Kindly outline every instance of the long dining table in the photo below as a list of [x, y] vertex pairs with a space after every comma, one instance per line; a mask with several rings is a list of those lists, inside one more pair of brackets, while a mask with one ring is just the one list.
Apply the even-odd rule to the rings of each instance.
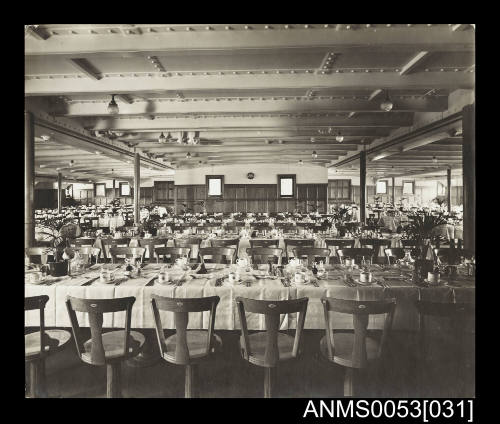
[[[55, 278], [50, 276], [40, 283], [34, 284], [29, 282], [29, 270], [25, 272], [25, 296], [48, 295], [49, 299], [45, 309], [45, 325], [56, 327], [69, 327], [70, 323], [65, 303], [67, 296], [94, 299], [134, 296], [136, 300], [132, 312], [132, 328], [151, 329], [155, 327], [150, 305], [151, 294], [179, 298], [203, 297], [216, 295], [221, 298], [217, 309], [215, 329], [234, 330], [240, 328], [235, 301], [237, 296], [256, 299], [279, 300], [309, 298], [305, 324], [305, 329], [325, 329], [322, 305], [320, 299], [324, 296], [357, 300], [373, 300], [390, 297], [396, 298], [397, 304], [392, 329], [401, 330], [417, 330], [419, 326], [418, 314], [414, 304], [415, 300], [423, 299], [441, 302], [475, 302], [475, 278], [460, 275], [452, 282], [442, 281], [441, 285], [424, 287], [415, 285], [411, 280], [409, 271], [398, 267], [389, 268], [372, 265], [374, 281], [371, 285], [349, 284], [343, 279], [347, 271], [341, 265], [329, 266], [327, 276], [320, 279], [314, 278], [304, 283], [287, 282], [281, 278], [266, 276], [263, 270], [242, 270], [240, 282], [230, 282], [226, 275], [238, 265], [224, 265], [206, 264], [210, 274], [201, 275], [192, 270], [181, 273], [172, 268], [173, 281], [160, 284], [157, 278], [160, 268], [166, 264], [148, 263], [142, 269], [140, 275], [130, 278], [124, 275], [125, 266], [117, 264], [107, 264], [106, 267], [114, 268], [115, 281], [111, 283], [102, 283], [99, 279], [101, 264], [94, 265], [79, 274]], [[124, 327], [125, 312], [105, 314], [103, 326], [109, 328]], [[352, 329], [352, 316], [334, 313], [331, 317], [333, 329]], [[208, 328], [208, 313], [191, 313], [188, 328]], [[265, 330], [264, 316], [249, 313], [247, 318], [249, 330]], [[288, 317], [282, 316], [280, 328], [284, 330], [295, 328], [297, 316], [292, 314]], [[25, 315], [25, 326], [39, 326], [37, 311], [27, 311]], [[173, 314], [161, 312], [164, 328], [175, 328]], [[371, 316], [368, 328], [382, 328], [383, 316]], [[88, 317], [78, 312], [81, 325], [88, 326]], [[352, 270], [354, 281], [359, 275], [359, 270]]]

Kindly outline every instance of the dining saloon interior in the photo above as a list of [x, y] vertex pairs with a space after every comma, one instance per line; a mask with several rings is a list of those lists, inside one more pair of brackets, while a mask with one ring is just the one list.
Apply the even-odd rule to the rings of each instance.
[[25, 24], [25, 396], [58, 398], [141, 397], [177, 398], [446, 397], [475, 397], [475, 24], [115, 24]]

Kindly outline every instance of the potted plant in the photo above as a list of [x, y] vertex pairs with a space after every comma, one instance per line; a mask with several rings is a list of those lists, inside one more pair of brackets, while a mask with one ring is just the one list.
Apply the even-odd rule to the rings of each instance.
[[421, 258], [425, 258], [427, 251], [429, 245], [438, 242], [443, 239], [440, 235], [436, 235], [435, 232], [439, 226], [447, 224], [447, 221], [442, 212], [434, 213], [424, 211], [409, 216], [410, 223], [405, 229], [405, 234], [408, 239], [415, 240], [420, 248]]

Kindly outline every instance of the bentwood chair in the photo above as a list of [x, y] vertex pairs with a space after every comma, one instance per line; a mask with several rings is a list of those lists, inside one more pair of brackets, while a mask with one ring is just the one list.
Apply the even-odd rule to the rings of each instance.
[[138, 243], [140, 247], [142, 247], [146, 248], [147, 254], [148, 252], [149, 262], [152, 262], [154, 259], [154, 249], [157, 247], [167, 247], [168, 242], [169, 238], [157, 238], [147, 239], [143, 238], [138, 240]]
[[[336, 251], [340, 249], [350, 248], [354, 248], [355, 243], [355, 239], [325, 239], [325, 243], [327, 248], [330, 249], [331, 253], [330, 262], [335, 263], [339, 261]], [[332, 252], [332, 248], [333, 246], [333, 250]]]
[[[225, 264], [229, 263], [233, 265], [236, 251], [234, 248], [226, 247], [210, 247], [206, 248], [200, 248], [199, 252], [199, 256], [202, 263], [210, 263]], [[208, 255], [209, 259], [205, 259]]]
[[314, 240], [312, 239], [284, 239], [285, 249], [285, 254], [287, 262], [290, 260], [289, 250], [290, 248], [292, 249], [298, 247], [314, 247]]
[[198, 262], [199, 256], [199, 251], [202, 239], [200, 238], [192, 237], [188, 237], [190, 238], [174, 239], [174, 246], [177, 247], [187, 247], [191, 249], [191, 262]]
[[250, 239], [249, 241], [251, 249], [252, 248], [260, 247], [271, 248], [278, 248], [279, 244], [279, 239]]
[[130, 259], [139, 259], [142, 264], [144, 256], [146, 249], [143, 247], [113, 247], [109, 249], [110, 255], [113, 263], [117, 263], [120, 261], [120, 257], [124, 257]]
[[303, 247], [299, 248], [294, 248], [293, 253], [295, 258], [303, 259], [307, 258], [308, 262], [308, 266], [320, 260], [323, 260], [325, 264], [329, 264], [330, 254], [330, 250], [325, 248]]
[[251, 259], [253, 265], [263, 264], [267, 264], [270, 262], [276, 264], [281, 265], [282, 261], [282, 250], [284, 249], [278, 248], [272, 248], [258, 247], [256, 248], [252, 248], [248, 249], [249, 251], [249, 255]]
[[110, 247], [128, 247], [130, 240], [129, 238], [103, 238], [101, 239], [102, 247], [102, 254], [106, 263], [109, 258], [110, 258], [109, 251]]
[[405, 256], [405, 249], [403, 248], [387, 248], [383, 250], [387, 258], [388, 264], [390, 265], [394, 263], [398, 260], [403, 259]]
[[[66, 304], [78, 355], [83, 362], [95, 366], [106, 366], [107, 372], [107, 398], [121, 397], [121, 363], [126, 360], [137, 356], [141, 351], [145, 341], [144, 335], [135, 331], [131, 331], [131, 313], [136, 297], [129, 297], [109, 299], [83, 299], [67, 296]], [[119, 312], [126, 311], [125, 322], [125, 329], [103, 332], [103, 314]], [[91, 339], [84, 341], [80, 329], [76, 312], [87, 313], [90, 325]]]
[[[345, 368], [344, 391], [344, 396], [355, 396], [355, 381], [359, 370], [366, 369], [370, 365], [379, 361], [384, 358], [387, 348], [387, 342], [392, 326], [394, 312], [397, 300], [393, 298], [375, 301], [362, 301], [338, 299], [324, 296], [321, 300], [323, 305], [326, 335], [320, 341], [320, 352], [324, 358]], [[353, 332], [332, 333], [330, 318], [330, 312], [353, 315]], [[380, 341], [368, 335], [367, 327], [370, 315], [379, 315], [386, 313], [382, 335]]]
[[29, 397], [46, 397], [45, 378], [45, 359], [47, 355], [54, 353], [62, 348], [70, 340], [71, 335], [68, 331], [55, 329], [51, 330], [45, 330], [44, 312], [45, 306], [49, 299], [48, 295], [43, 295], [24, 298], [24, 310], [27, 311], [38, 309], [40, 314], [40, 327], [38, 332], [33, 332], [25, 335], [25, 360], [29, 365], [30, 369], [29, 376]]
[[189, 247], [163, 247], [159, 248], [154, 249], [158, 264], [162, 256], [164, 262], [175, 263], [176, 259], [184, 257], [189, 257], [191, 250]]
[[95, 242], [95, 238], [78, 238], [71, 240], [69, 243], [70, 247], [77, 247], [88, 246], [92, 247], [93, 246]]
[[25, 249], [25, 254], [29, 257], [30, 263], [41, 264], [45, 264], [48, 262], [54, 261], [54, 253], [51, 248], [43, 247], [32, 247]]
[[[434, 385], [429, 383], [429, 379], [433, 376], [436, 369], [443, 369], [448, 366], [455, 366], [451, 373], [456, 379], [453, 385], [458, 391], [455, 395], [459, 397], [469, 397], [471, 393], [466, 393], [466, 381], [464, 373], [467, 366], [466, 348], [471, 345], [465, 339], [467, 328], [474, 322], [475, 310], [475, 303], [467, 303], [435, 302], [424, 300], [416, 300], [415, 305], [419, 314], [418, 353], [417, 378], [418, 396], [427, 396], [426, 389]], [[435, 357], [435, 347], [441, 345], [441, 352], [452, 352], [451, 358], [440, 359]], [[431, 320], [438, 325], [433, 336]], [[451, 331], [442, 332], [445, 327]], [[444, 349], [442, 343], [447, 344]], [[449, 327], [445, 326], [447, 320]]]
[[237, 239], [210, 239], [211, 247], [231, 247], [235, 249], [234, 260], [235, 262], [238, 256], [239, 246], [239, 238], [235, 238]]
[[[301, 350], [301, 341], [308, 301], [308, 298], [278, 301], [258, 300], [236, 297], [235, 301], [237, 306], [241, 328], [240, 345], [242, 357], [250, 363], [265, 368], [264, 389], [264, 398], [272, 397], [273, 382], [279, 362], [296, 359], [299, 355]], [[279, 332], [281, 314], [290, 314], [298, 313], [295, 337]], [[260, 331], [249, 335], [245, 312], [265, 315], [265, 331]]]
[[283, 231], [283, 233], [295, 233], [297, 232], [297, 228], [294, 224], [290, 223], [275, 223], [274, 226], [274, 228], [279, 229]]
[[241, 223], [229, 223], [225, 225], [225, 228], [227, 232], [236, 233], [240, 233], [240, 232], [244, 227], [245, 229], [245, 223], [243, 222]]
[[337, 250], [337, 254], [341, 263], [344, 258], [350, 258], [354, 259], [356, 264], [360, 264], [363, 258], [372, 260], [374, 254], [373, 249], [367, 248], [353, 248], [351, 249], [343, 249]]
[[391, 240], [387, 239], [366, 239], [362, 238], [361, 237], [360, 242], [362, 248], [367, 248], [365, 247], [370, 246], [373, 250], [373, 255], [375, 261], [379, 258], [380, 247], [383, 247], [390, 248], [391, 244]]
[[[220, 298], [216, 296], [199, 298], [169, 298], [152, 294], [151, 299], [151, 305], [155, 323], [156, 332], [160, 353], [163, 359], [170, 363], [185, 366], [185, 398], [194, 398], [194, 385], [199, 363], [208, 359], [217, 351], [221, 350], [222, 342], [219, 336], [214, 333], [216, 310]], [[210, 310], [208, 330], [187, 330], [190, 312], [203, 312]], [[164, 332], [160, 315], [160, 311], [174, 312], [174, 320], [177, 333], [165, 339]]]
[[443, 264], [452, 265], [457, 265], [461, 263], [461, 258], [465, 258], [470, 259], [474, 257], [474, 253], [466, 250], [453, 248], [436, 248], [432, 250], [434, 254]]
[[265, 222], [254, 222], [250, 224], [250, 228], [253, 230], [257, 230], [258, 232], [269, 231], [271, 230], [269, 223]]

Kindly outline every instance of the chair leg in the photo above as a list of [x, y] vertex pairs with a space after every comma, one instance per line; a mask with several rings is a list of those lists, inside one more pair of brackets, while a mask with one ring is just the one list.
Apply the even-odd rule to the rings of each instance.
[[34, 360], [29, 363], [29, 372], [30, 376], [29, 381], [29, 389], [28, 396], [31, 398], [46, 397], [45, 382], [45, 363], [43, 359]]
[[355, 378], [358, 370], [353, 368], [346, 367], [345, 371], [344, 384], [344, 396], [347, 397], [353, 397], [355, 392], [354, 388], [355, 384]]
[[121, 388], [121, 362], [114, 362], [106, 365], [107, 369], [107, 398], [118, 398], [122, 397]]
[[196, 391], [194, 387], [196, 378], [197, 366], [198, 365], [186, 365], [185, 368], [185, 398], [191, 398], [195, 397]]
[[265, 372], [264, 379], [264, 398], [271, 398], [274, 384], [273, 385], [275, 378], [275, 369], [270, 367], [266, 367], [267, 368], [264, 368]]

